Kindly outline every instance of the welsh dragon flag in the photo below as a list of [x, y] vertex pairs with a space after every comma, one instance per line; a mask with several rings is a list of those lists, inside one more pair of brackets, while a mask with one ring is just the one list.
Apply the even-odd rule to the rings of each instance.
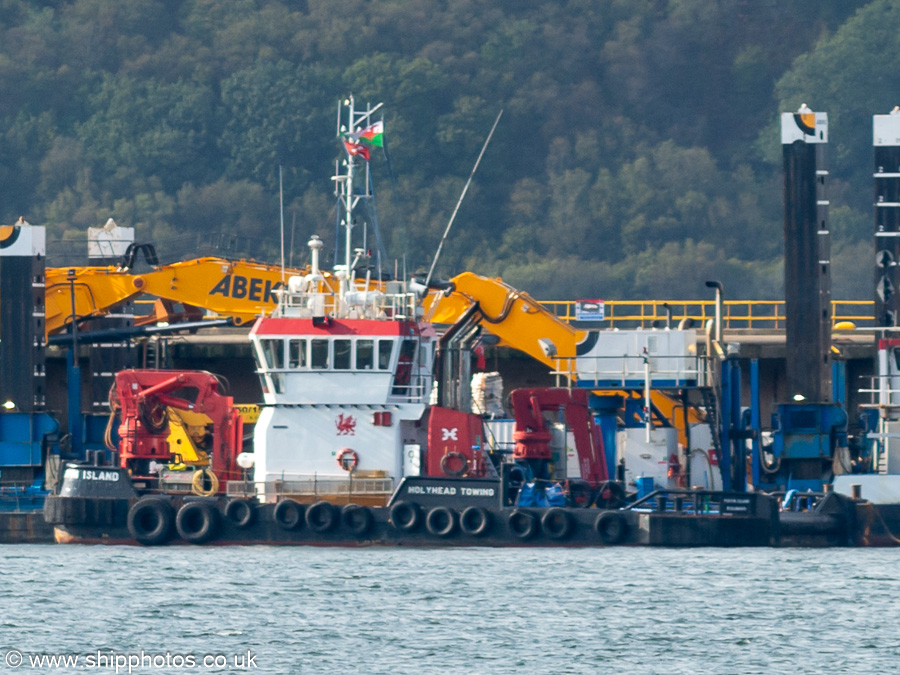
[[353, 133], [347, 133], [341, 134], [344, 145], [349, 155], [354, 156], [360, 156], [369, 162], [370, 156], [369, 147], [383, 147], [383, 122], [379, 121], [365, 128]]
[[383, 147], [383, 121], [379, 121], [355, 133], [355, 135], [358, 141], [370, 146]]

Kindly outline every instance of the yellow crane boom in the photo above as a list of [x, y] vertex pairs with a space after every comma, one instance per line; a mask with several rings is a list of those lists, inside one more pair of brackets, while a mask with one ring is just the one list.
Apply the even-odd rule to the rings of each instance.
[[[147, 295], [204, 309], [217, 315], [233, 318], [237, 325], [252, 321], [265, 311], [271, 311], [277, 303], [276, 291], [292, 276], [306, 273], [299, 269], [282, 269], [277, 266], [241, 260], [235, 261], [214, 256], [158, 266], [149, 272], [136, 274], [127, 269], [102, 267], [47, 268], [46, 273], [46, 334], [50, 335], [62, 331], [72, 318], [72, 301], [74, 289], [75, 315], [79, 319], [107, 314], [119, 305], [140, 295]], [[325, 274], [325, 283], [330, 283], [333, 278]]]
[[467, 272], [453, 278], [447, 291], [429, 295], [425, 301], [425, 317], [432, 322], [442, 324], [454, 324], [472, 304], [478, 303], [482, 317], [482, 323], [488, 331], [500, 338], [502, 344], [518, 349], [555, 370], [568, 370], [567, 366], [576, 355], [576, 345], [584, 337], [585, 333], [560, 320], [529, 295], [510, 286], [498, 278], [488, 278]]
[[[461, 317], [464, 312], [477, 302], [482, 318], [482, 327], [501, 339], [501, 344], [512, 347], [529, 355], [553, 370], [575, 379], [574, 364], [577, 347], [586, 334], [560, 319], [527, 294], [508, 285], [499, 278], [489, 278], [466, 272], [453, 278], [444, 292], [430, 295], [425, 299], [426, 318], [435, 323], [452, 324]], [[686, 439], [681, 402], [655, 389], [651, 394], [653, 403], [665, 418], [679, 430], [679, 440], [686, 445]], [[696, 409], [688, 408], [688, 424], [694, 424], [704, 421]], [[630, 397], [628, 392], [615, 392]]]

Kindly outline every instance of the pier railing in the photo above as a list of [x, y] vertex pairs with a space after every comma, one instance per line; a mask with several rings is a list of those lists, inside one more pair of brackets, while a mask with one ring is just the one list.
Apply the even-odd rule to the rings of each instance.
[[[626, 329], [630, 328], [677, 327], [684, 321], [694, 328], [700, 328], [715, 317], [715, 301], [673, 300], [612, 300], [604, 302], [605, 315], [603, 320], [590, 322], [602, 327]], [[782, 300], [726, 300], [723, 304], [723, 329], [728, 330], [784, 330], [786, 325], [785, 304]], [[853, 300], [832, 300], [830, 316], [832, 327], [842, 322], [852, 322], [859, 327], [871, 327], [875, 325], [873, 301]], [[578, 321], [576, 310], [577, 300], [545, 300], [539, 302], [546, 309], [563, 321], [574, 322]], [[414, 313], [408, 298], [398, 299], [392, 297], [392, 305], [386, 313], [394, 318], [413, 317]], [[134, 301], [137, 308], [152, 307], [154, 300], [141, 299]], [[335, 301], [331, 300], [327, 306], [328, 311], [334, 309]], [[137, 313], [143, 315], [148, 311], [140, 308]], [[214, 319], [218, 316], [210, 314], [203, 318]]]
[[[683, 322], [690, 323], [694, 328], [703, 326], [716, 315], [716, 301], [652, 300], [634, 301], [614, 300], [604, 302], [604, 315], [602, 326], [613, 328], [642, 328], [663, 327], [669, 324], [674, 329]], [[763, 301], [736, 300], [723, 302], [723, 328], [727, 330], [748, 329], [768, 330], [785, 328], [785, 301]], [[861, 326], [874, 326], [874, 301], [832, 300], [831, 305], [831, 321], [833, 327], [842, 322], [849, 321]], [[564, 321], [572, 322], [577, 320], [576, 301], [540, 301], [542, 306]]]

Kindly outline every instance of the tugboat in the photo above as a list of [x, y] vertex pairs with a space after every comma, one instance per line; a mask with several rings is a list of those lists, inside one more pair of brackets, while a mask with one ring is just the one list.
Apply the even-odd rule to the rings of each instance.
[[[583, 546], [631, 544], [708, 545], [768, 545], [777, 515], [775, 502], [764, 495], [676, 490], [650, 496], [626, 507], [622, 484], [612, 479], [600, 431], [591, 414], [587, 389], [529, 389], [513, 391], [510, 400], [515, 417], [514, 450], [501, 453], [480, 416], [471, 411], [471, 350], [479, 343], [481, 331], [474, 307], [441, 335], [423, 316], [424, 289], [406, 281], [373, 279], [366, 249], [351, 249], [355, 203], [354, 173], [379, 138], [382, 124], [371, 119], [378, 106], [357, 113], [352, 98], [347, 101], [348, 123], [338, 131], [347, 154], [343, 173], [335, 177], [346, 235], [343, 258], [328, 284], [320, 267], [321, 239], [310, 239], [311, 265], [307, 274], [289, 278], [271, 315], [259, 317], [249, 333], [265, 397], [250, 452], [243, 452], [241, 421], [214, 375], [199, 372], [123, 371], [117, 375], [112, 406], [120, 417], [118, 446], [110, 453], [97, 452], [66, 469], [60, 493], [48, 498], [44, 513], [59, 542], [165, 544], [256, 544], [472, 546]], [[200, 416], [199, 433], [173, 434], [171, 419], [191, 427], [189, 415]], [[578, 457], [567, 465], [565, 449], [569, 433]], [[547, 417], [564, 423], [560, 444]]]

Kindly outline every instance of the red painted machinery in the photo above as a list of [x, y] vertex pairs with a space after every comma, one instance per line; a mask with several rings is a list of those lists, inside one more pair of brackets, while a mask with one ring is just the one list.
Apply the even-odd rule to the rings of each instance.
[[545, 412], [563, 412], [568, 429], [573, 433], [582, 479], [594, 487], [609, 480], [602, 438], [588, 407], [589, 392], [585, 390], [571, 390], [560, 388], [515, 389], [509, 397], [516, 424], [514, 433], [515, 447], [513, 456], [518, 461], [529, 463], [536, 474], [552, 460], [551, 435], [544, 417]]
[[482, 419], [477, 415], [437, 406], [431, 408], [428, 429], [428, 451], [426, 461], [426, 472], [428, 476], [473, 477], [484, 477], [487, 472], [484, 450], [484, 432]]
[[111, 392], [111, 405], [119, 410], [121, 416], [119, 449], [121, 466], [129, 470], [133, 476], [150, 477], [150, 463], [164, 464], [175, 461], [176, 457], [169, 446], [168, 437], [169, 429], [167, 407], [205, 415], [212, 422], [206, 443], [212, 470], [220, 481], [240, 479], [241, 473], [236, 464], [236, 456], [242, 451], [243, 421], [233, 404], [233, 398], [219, 393], [221, 382], [215, 375], [202, 371], [127, 370], [117, 373], [115, 386]]

